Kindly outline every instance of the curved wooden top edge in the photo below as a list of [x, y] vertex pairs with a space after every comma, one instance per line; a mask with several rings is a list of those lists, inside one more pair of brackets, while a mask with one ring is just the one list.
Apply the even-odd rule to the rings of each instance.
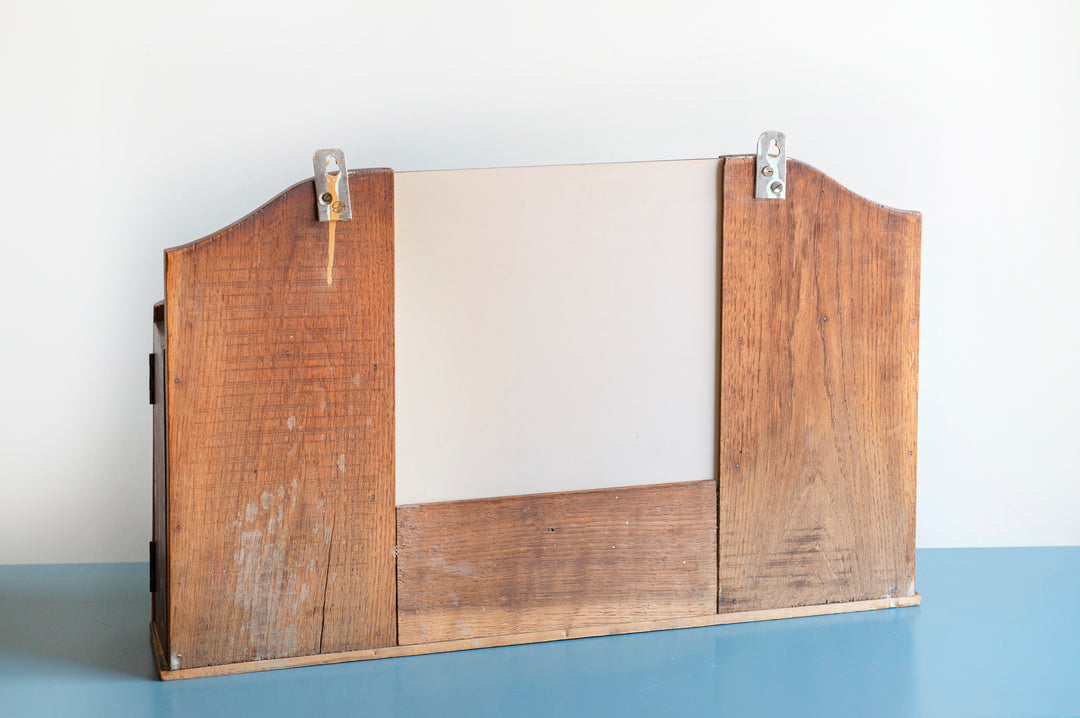
[[[181, 252], [224, 235], [254, 218], [275, 204], [284, 200], [292, 193], [314, 181], [313, 176], [293, 184], [236, 221], [214, 232], [192, 241], [165, 249], [166, 254]], [[737, 159], [753, 159], [754, 155], [744, 154], [722, 155], [717, 158], [699, 158], [688, 160], [651, 160], [603, 163], [590, 163], [543, 165], [529, 165], [509, 167], [450, 169], [414, 170], [405, 173], [434, 172], [442, 172], [487, 171], [513, 169], [530, 169], [568, 167], [584, 167], [600, 165], [612, 165], [691, 161], [699, 161]], [[870, 199], [850, 189], [812, 164], [791, 158], [790, 162], [802, 165], [819, 174], [850, 195], [869, 205], [894, 213], [921, 218], [921, 212], [893, 207]], [[371, 172], [394, 171], [389, 168], [363, 168], [348, 171], [349, 175]]]
[[[921, 218], [921, 211], [901, 209], [878, 202], [852, 190], [816, 166], [802, 160], [788, 159], [789, 163], [800, 165], [819, 175], [852, 197], [866, 204], [888, 212], [903, 215], [908, 215], [914, 218]], [[726, 155], [719, 159], [754, 159], [755, 155]]]
[[[280, 202], [284, 201], [291, 195], [306, 185], [314, 184], [314, 176], [297, 182], [279, 193], [236, 221], [229, 224], [216, 231], [195, 240], [179, 245], [165, 249], [166, 255], [191, 249], [201, 244], [218, 238], [250, 221], [263, 212]], [[347, 170], [349, 176], [375, 172], [394, 172], [389, 168], [362, 168]], [[313, 206], [313, 216], [316, 214]]]

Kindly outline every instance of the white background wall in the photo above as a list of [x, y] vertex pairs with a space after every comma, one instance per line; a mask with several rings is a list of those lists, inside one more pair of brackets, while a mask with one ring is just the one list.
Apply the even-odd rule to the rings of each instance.
[[1080, 5], [1067, 2], [982, 3], [750, 2], [381, 2], [101, 2], [4, 3], [0, 37], [0, 563], [144, 560], [150, 524], [150, 411], [145, 398], [151, 303], [162, 296], [161, 250], [222, 228], [310, 172], [310, 151], [326, 145], [347, 148], [352, 166], [389, 166], [399, 170], [705, 157], [750, 151], [761, 129], [785, 129], [791, 153], [875, 201], [924, 211], [918, 539], [919, 546], [1080, 544], [1080, 342], [1078, 338], [1080, 235], [1077, 225], [1080, 107]]

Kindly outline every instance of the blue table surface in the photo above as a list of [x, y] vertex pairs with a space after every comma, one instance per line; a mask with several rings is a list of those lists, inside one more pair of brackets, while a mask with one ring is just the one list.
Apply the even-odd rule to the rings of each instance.
[[807, 716], [1080, 716], [1080, 547], [1059, 548], [935, 549], [919, 550], [917, 586], [924, 599], [920, 607], [577, 640], [169, 682], [156, 680], [148, 633], [149, 601], [146, 564], [0, 565], [0, 716], [526, 716]]

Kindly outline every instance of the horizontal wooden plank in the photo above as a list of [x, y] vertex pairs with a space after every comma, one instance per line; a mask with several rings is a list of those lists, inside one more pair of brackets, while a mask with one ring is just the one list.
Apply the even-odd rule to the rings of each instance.
[[609, 636], [685, 628], [702, 627], [792, 618], [796, 618], [916, 606], [921, 602], [921, 596], [917, 594], [911, 597], [904, 597], [722, 614], [711, 614], [632, 623], [622, 623], [479, 638], [387, 647], [272, 660], [257, 661], [192, 669], [167, 670], [153, 626], [151, 630], [160, 678], [167, 680], [207, 677], [385, 658], [410, 656], [602, 636]]
[[398, 507], [398, 591], [399, 645], [570, 628], [607, 623], [645, 621], [716, 612], [716, 485], [712, 480], [625, 488], [518, 496]]

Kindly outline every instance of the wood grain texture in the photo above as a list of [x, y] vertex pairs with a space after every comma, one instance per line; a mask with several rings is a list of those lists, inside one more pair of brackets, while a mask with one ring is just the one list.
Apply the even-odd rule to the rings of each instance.
[[159, 676], [163, 680], [172, 680], [236, 674], [356, 661], [429, 654], [591, 637], [621, 635], [653, 631], [736, 624], [740, 623], [836, 614], [917, 606], [922, 598], [917, 594], [913, 596], [844, 603], [718, 614], [709, 614], [651, 621], [610, 624], [488, 637], [396, 646], [300, 657], [250, 662], [190, 669], [169, 670], [164, 660], [164, 655], [152, 626], [152, 641], [157, 659]]
[[[170, 667], [183, 668], [392, 645], [396, 642], [394, 547], [393, 173], [388, 170], [366, 170], [349, 174], [354, 219], [332, 225], [317, 222], [313, 182], [300, 183], [236, 224], [206, 239], [166, 251], [166, 289], [170, 559], [168, 577], [170, 624], [166, 650]], [[329, 249], [331, 231], [336, 234], [332, 261]]]
[[914, 595], [916, 445], [921, 215], [889, 209], [856, 196], [807, 164], [788, 160], [787, 200], [753, 200], [754, 158], [727, 158], [723, 167], [720, 430], [718, 497], [720, 612], [755, 610]]
[[597, 624], [654, 620], [716, 612], [715, 481], [695, 482], [411, 505], [398, 507], [398, 608], [399, 644], [407, 644], [571, 628]]
[[167, 638], [169, 633], [168, 589], [168, 502], [166, 431], [165, 351], [166, 343], [163, 304], [159, 303], [154, 306], [153, 350], [154, 360], [152, 380], [155, 403], [152, 408], [153, 424], [152, 454], [153, 458], [152, 511], [153, 558], [156, 568], [153, 587], [152, 606], [152, 620], [157, 624], [159, 634]]

